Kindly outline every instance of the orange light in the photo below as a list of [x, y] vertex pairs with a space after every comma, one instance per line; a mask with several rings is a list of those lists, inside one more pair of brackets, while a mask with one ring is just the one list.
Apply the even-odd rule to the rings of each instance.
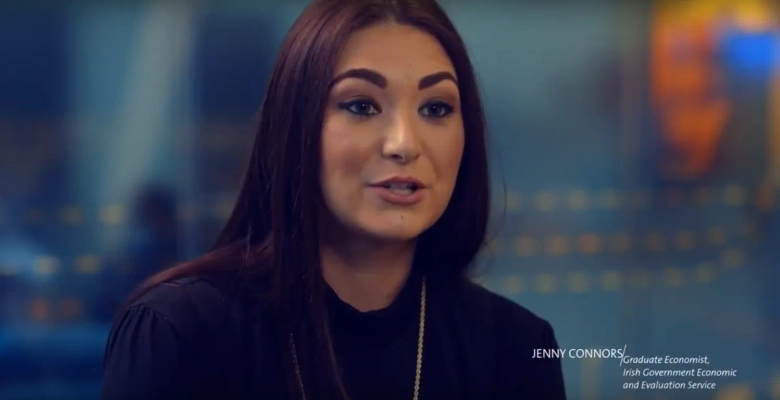
[[659, 8], [653, 18], [651, 28], [650, 83], [651, 103], [661, 130], [663, 142], [671, 153], [662, 162], [663, 173], [676, 178], [695, 179], [709, 172], [714, 164], [719, 144], [731, 114], [732, 104], [726, 93], [722, 68], [716, 60], [716, 51], [718, 42], [715, 18], [707, 20], [701, 12], [682, 13], [681, 9]]

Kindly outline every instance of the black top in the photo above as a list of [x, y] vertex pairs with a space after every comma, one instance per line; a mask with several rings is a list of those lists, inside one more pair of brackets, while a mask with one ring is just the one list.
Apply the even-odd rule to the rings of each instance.
[[[207, 279], [191, 278], [157, 286], [118, 315], [109, 335], [104, 364], [103, 400], [130, 399], [290, 399], [282, 367], [282, 350], [269, 327], [273, 322], [260, 306], [240, 299]], [[526, 399], [563, 400], [565, 395], [560, 359], [531, 359], [534, 348], [559, 348], [549, 323], [524, 308], [473, 283], [464, 281], [428, 283], [420, 399], [484, 400], [497, 399]], [[413, 274], [392, 304], [384, 310], [361, 312], [342, 301], [331, 290], [327, 295], [335, 351], [350, 400], [412, 399], [416, 365], [421, 279]]]

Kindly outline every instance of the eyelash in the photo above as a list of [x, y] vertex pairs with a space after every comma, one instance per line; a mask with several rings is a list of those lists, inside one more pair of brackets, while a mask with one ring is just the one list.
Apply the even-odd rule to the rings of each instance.
[[[341, 103], [338, 104], [339, 109], [342, 109], [359, 118], [368, 118], [381, 112], [381, 108], [373, 101], [368, 99], [359, 99]], [[454, 112], [454, 107], [451, 105], [443, 101], [438, 100], [427, 103], [417, 111], [432, 107], [439, 107], [444, 113], [434, 114], [423, 115], [424, 117], [434, 119], [441, 119], [445, 118]], [[361, 108], [367, 107], [372, 111], [355, 111], [355, 106], [362, 106]]]

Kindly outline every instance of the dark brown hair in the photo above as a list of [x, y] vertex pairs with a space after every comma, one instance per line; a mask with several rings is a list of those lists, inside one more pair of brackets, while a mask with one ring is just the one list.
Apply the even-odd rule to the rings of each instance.
[[[485, 241], [490, 205], [489, 178], [484, 116], [472, 67], [464, 43], [445, 13], [435, 0], [314, 0], [297, 19], [282, 43], [259, 114], [256, 136], [249, 166], [234, 209], [211, 251], [199, 258], [159, 273], [143, 284], [130, 298], [136, 299], [151, 287], [177, 278], [210, 274], [232, 275], [244, 281], [263, 276], [269, 309], [273, 312], [281, 345], [286, 346], [290, 333], [294, 336], [307, 398], [345, 398], [333, 353], [323, 295], [325, 284], [319, 269], [318, 204], [322, 195], [319, 183], [321, 156], [321, 130], [329, 85], [341, 49], [353, 32], [373, 24], [388, 21], [417, 27], [438, 39], [453, 63], [458, 78], [465, 135], [464, 152], [453, 195], [442, 217], [418, 239], [414, 267], [423, 270], [430, 280], [450, 278], [465, 279], [470, 266]], [[288, 355], [285, 364], [291, 389], [300, 392]]]

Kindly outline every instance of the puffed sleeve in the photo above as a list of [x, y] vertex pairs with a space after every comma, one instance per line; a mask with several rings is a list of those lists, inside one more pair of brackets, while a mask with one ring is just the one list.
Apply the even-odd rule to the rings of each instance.
[[137, 305], [123, 311], [116, 319], [110, 332], [105, 352], [102, 400], [172, 399], [201, 397], [204, 387], [199, 387], [202, 383], [203, 369], [198, 365], [203, 365], [203, 360], [197, 361], [194, 356], [197, 352], [190, 336], [176, 327], [170, 319], [153, 309], [141, 305]]

